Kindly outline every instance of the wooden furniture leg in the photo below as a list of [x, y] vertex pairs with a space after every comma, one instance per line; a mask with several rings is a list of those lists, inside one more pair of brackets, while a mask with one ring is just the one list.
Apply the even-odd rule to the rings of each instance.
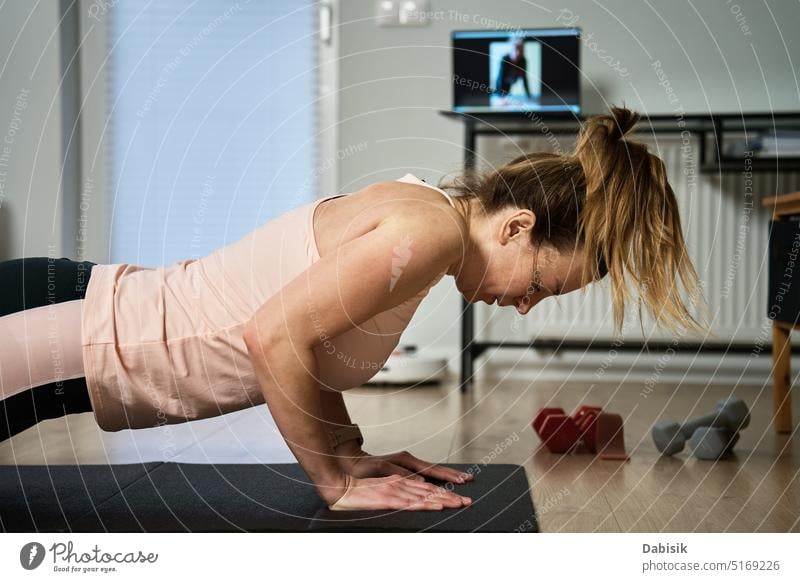
[[772, 350], [773, 364], [773, 421], [775, 433], [792, 433], [791, 387], [791, 371], [790, 360], [791, 356], [790, 341], [791, 328], [783, 325], [779, 321], [773, 320], [772, 328], [773, 332]]

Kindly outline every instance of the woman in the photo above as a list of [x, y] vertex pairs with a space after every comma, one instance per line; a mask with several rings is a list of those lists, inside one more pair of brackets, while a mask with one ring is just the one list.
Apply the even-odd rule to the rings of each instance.
[[501, 60], [495, 85], [496, 87], [495, 91], [504, 97], [507, 96], [511, 88], [518, 80], [522, 79], [526, 98], [530, 98], [531, 94], [527, 76], [527, 61], [524, 54], [524, 44], [523, 40], [517, 40], [513, 45], [512, 51], [504, 56]]
[[636, 112], [613, 107], [610, 115], [595, 116], [582, 127], [574, 154], [528, 153], [486, 174], [467, 173], [456, 183], [440, 185], [461, 195], [453, 196], [408, 174], [396, 181], [378, 182], [350, 195], [333, 195], [297, 208], [257, 228], [247, 236], [200, 259], [154, 269], [125, 264], [98, 265], [42, 258], [0, 263], [3, 289], [0, 358], [6, 438], [45, 418], [91, 410], [103, 430], [150, 427], [214, 416], [265, 402], [288, 445], [331, 509], [439, 509], [471, 503], [470, 499], [424, 481], [423, 475], [453, 482], [471, 479], [471, 475], [422, 461], [405, 452], [381, 456], [368, 455], [343, 403], [341, 391], [363, 384], [381, 368], [423, 297], [445, 274], [454, 277], [457, 288], [468, 300], [513, 307], [524, 315], [545, 297], [568, 293], [610, 274], [615, 327], [619, 331], [629, 293], [627, 279], [658, 323], [670, 329], [701, 330], [677, 289], [678, 278], [694, 299], [699, 298], [696, 273], [686, 253], [676, 201], [661, 161], [643, 145], [625, 138], [639, 120]]

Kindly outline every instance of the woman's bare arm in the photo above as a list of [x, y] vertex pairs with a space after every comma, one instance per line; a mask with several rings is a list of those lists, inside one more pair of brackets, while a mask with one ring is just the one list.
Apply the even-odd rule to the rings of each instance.
[[322, 410], [321, 420], [326, 430], [333, 430], [352, 423], [352, 421], [346, 406], [342, 393], [334, 390], [320, 389], [320, 398]]
[[250, 338], [247, 342], [256, 375], [262, 388], [266, 403], [283, 437], [299, 462], [315, 485], [320, 496], [327, 502], [335, 501], [346, 490], [346, 478], [336, 459], [320, 420], [322, 412], [319, 387], [317, 381], [317, 362], [312, 350], [291, 345], [289, 341], [281, 340], [267, 343]]
[[[346, 485], [346, 475], [339, 467], [329, 443], [323, 426], [317, 363], [312, 349], [323, 341], [320, 337], [334, 337], [411, 298], [460, 256], [461, 230], [443, 227], [444, 220], [421, 211], [406, 216], [388, 219], [376, 228], [341, 246], [336, 252], [322, 258], [280, 290], [258, 310], [245, 331], [245, 340], [267, 404], [283, 437], [325, 501], [335, 500]], [[410, 243], [410, 257], [398, 278], [393, 271], [393, 261], [399, 249], [408, 252]]]
[[[321, 420], [326, 430], [333, 430], [352, 423], [342, 392], [332, 390], [320, 389], [321, 413], [322, 413]], [[346, 462], [354, 458], [354, 454], [361, 450], [361, 446], [357, 440], [348, 440], [337, 446], [334, 450], [337, 462]]]

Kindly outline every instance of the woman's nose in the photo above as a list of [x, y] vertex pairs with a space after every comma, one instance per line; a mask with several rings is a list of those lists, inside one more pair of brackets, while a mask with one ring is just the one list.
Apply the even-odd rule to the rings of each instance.
[[538, 293], [530, 293], [527, 295], [519, 297], [515, 302], [517, 310], [521, 315], [525, 315], [540, 301], [545, 298], [542, 294], [537, 292]]
[[532, 308], [531, 302], [531, 298], [523, 298], [518, 301], [516, 305], [517, 310], [520, 315], [524, 315]]

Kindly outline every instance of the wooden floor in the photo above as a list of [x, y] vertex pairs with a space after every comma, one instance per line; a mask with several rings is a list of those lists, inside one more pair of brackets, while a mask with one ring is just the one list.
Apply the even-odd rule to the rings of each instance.
[[[641, 383], [592, 385], [513, 381], [477, 381], [471, 392], [462, 395], [453, 381], [441, 386], [406, 388], [363, 387], [347, 392], [346, 398], [353, 420], [361, 425], [368, 453], [381, 454], [406, 449], [428, 461], [470, 464], [478, 479], [481, 466], [489, 462], [522, 464], [526, 469], [542, 530], [550, 532], [800, 532], [800, 447], [790, 435], [775, 435], [770, 425], [771, 387], [737, 387], [732, 393], [746, 401], [753, 412], [750, 426], [743, 431], [732, 459], [715, 462], [696, 460], [686, 452], [669, 459], [658, 456], [648, 433], [654, 421], [664, 418], [680, 420], [710, 411], [716, 402], [732, 392], [722, 387], [656, 385], [650, 392], [643, 391]], [[99, 432], [90, 413], [45, 422], [0, 445], [0, 464], [128, 462], [133, 459], [203, 462], [292, 462], [287, 449], [276, 448], [274, 426], [261, 411], [250, 410], [217, 419], [187, 423], [179, 428], [192, 432], [167, 439], [163, 432], [154, 434], [146, 446], [130, 438], [148, 431]], [[540, 406], [560, 406], [570, 411], [582, 403], [600, 405], [625, 417], [625, 442], [631, 457], [630, 462], [604, 461], [585, 454], [555, 455], [541, 448], [529, 422]], [[800, 417], [796, 401], [794, 417]]]

